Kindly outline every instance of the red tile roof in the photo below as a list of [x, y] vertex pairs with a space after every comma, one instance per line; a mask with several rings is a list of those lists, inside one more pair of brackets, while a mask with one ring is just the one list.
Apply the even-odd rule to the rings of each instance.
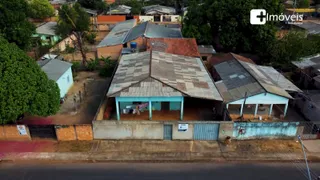
[[197, 44], [195, 39], [193, 38], [152, 38], [147, 40], [147, 49], [150, 50], [151, 48], [151, 43], [155, 43], [154, 44], [152, 48], [154, 50], [160, 51], [173, 54], [188, 56], [195, 57], [200, 57], [200, 53], [199, 53]]
[[213, 65], [215, 65], [223, 62], [226, 61], [233, 59], [236, 59], [241, 61], [248, 62], [254, 64], [255, 64], [251, 59], [241, 56], [237, 54], [231, 53], [225, 53], [223, 54], [218, 54], [214, 55], [209, 59], [209, 63]]

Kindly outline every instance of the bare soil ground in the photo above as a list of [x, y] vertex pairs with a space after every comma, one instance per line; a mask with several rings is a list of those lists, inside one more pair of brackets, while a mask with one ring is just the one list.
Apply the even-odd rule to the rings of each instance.
[[[109, 78], [100, 78], [97, 72], [78, 72], [77, 76], [74, 79], [74, 83], [68, 92], [66, 101], [61, 105], [60, 110], [56, 115], [50, 117], [55, 124], [91, 124], [92, 121], [97, 111], [101, 101], [105, 94], [104, 94], [107, 88], [109, 82]], [[84, 91], [84, 84], [86, 84], [86, 94]], [[81, 93], [82, 97], [80, 102], [79, 90]], [[76, 104], [74, 101], [74, 97], [76, 97]]]
[[267, 153], [280, 152], [284, 153], [295, 152], [302, 152], [301, 146], [300, 143], [293, 140], [247, 140], [237, 141], [233, 140], [228, 146], [228, 147], [226, 151], [245, 152], [258, 152]]
[[[96, 47], [103, 39], [108, 33], [109, 32], [96, 32], [97, 35], [95, 44], [93, 44], [93, 45], [86, 42], [85, 45], [88, 50], [87, 54], [86, 52], [87, 58], [88, 60], [97, 58], [96, 57]], [[81, 61], [82, 59], [81, 53], [80, 52], [76, 52], [74, 53], [63, 53], [61, 54], [65, 60], [70, 61]]]

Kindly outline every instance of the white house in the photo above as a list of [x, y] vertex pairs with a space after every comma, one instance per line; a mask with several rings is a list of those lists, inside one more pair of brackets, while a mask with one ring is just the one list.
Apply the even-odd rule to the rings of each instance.
[[231, 118], [236, 119], [246, 115], [245, 119], [250, 118], [248, 119], [256, 118], [260, 116], [263, 118], [272, 116], [277, 118], [284, 117], [287, 112], [289, 99], [292, 99], [291, 95], [287, 92], [302, 92], [296, 86], [273, 68], [266, 66], [259, 66], [253, 63], [251, 60], [235, 54], [230, 53], [226, 56], [221, 58], [222, 60], [212, 64], [213, 68], [213, 75], [216, 82], [216, 85], [220, 93], [223, 98]]
[[60, 91], [60, 97], [63, 98], [67, 93], [70, 88], [73, 84], [73, 79], [72, 70], [71, 68], [72, 64], [68, 62], [62, 61], [58, 59], [45, 59], [47, 60], [38, 61], [38, 63], [41, 68], [47, 75], [49, 79], [53, 80], [58, 84]]

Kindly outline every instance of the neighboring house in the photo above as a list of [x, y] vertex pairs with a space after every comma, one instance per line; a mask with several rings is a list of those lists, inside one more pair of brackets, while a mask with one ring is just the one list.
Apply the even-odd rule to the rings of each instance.
[[198, 48], [198, 50], [200, 54], [203, 61], [205, 61], [209, 60], [212, 56], [214, 54], [216, 54], [216, 52], [212, 45], [199, 45]]
[[51, 5], [52, 5], [55, 10], [55, 14], [58, 15], [58, 11], [62, 5], [67, 4], [72, 4], [76, 2], [76, 0], [51, 0], [49, 1]]
[[215, 62], [211, 61], [213, 67], [212, 72], [215, 83], [220, 93], [223, 98], [230, 115], [231, 119], [237, 119], [242, 116], [245, 119], [253, 119], [261, 116], [261, 118], [267, 118], [270, 116], [280, 118], [286, 116], [289, 101], [293, 97], [286, 91], [293, 92], [298, 92], [302, 91], [291, 82], [273, 68], [268, 66], [259, 66], [252, 63], [252, 61], [244, 57], [231, 53], [230, 53]]
[[304, 91], [304, 93], [298, 93], [296, 94], [294, 104], [304, 116], [307, 119], [311, 121], [320, 121], [319, 116], [320, 118], [320, 91], [318, 90], [306, 90], [308, 91]]
[[175, 8], [159, 5], [151, 5], [149, 6], [145, 6], [142, 8], [144, 12], [144, 14], [149, 15], [172, 15], [176, 14], [176, 12]]
[[42, 46], [43, 45], [53, 45], [57, 43], [61, 38], [55, 32], [55, 27], [57, 26], [57, 22], [48, 22], [43, 24], [42, 24], [36, 28], [36, 34], [32, 35], [32, 37], [36, 38], [40, 38]]
[[126, 21], [126, 16], [122, 15], [100, 15], [97, 17], [98, 29], [100, 31], [108, 31], [112, 30], [112, 29], [117, 23], [121, 22]]
[[120, 56], [122, 48], [123, 48], [123, 44], [127, 35], [132, 28], [136, 25], [136, 21], [137, 20], [134, 19], [130, 20], [118, 23], [116, 25], [106, 37], [98, 44], [97, 49], [97, 53], [98, 57], [102, 57], [100, 56], [106, 57], [110, 56], [112, 60], [113, 59], [116, 60]]
[[[114, 76], [107, 94], [108, 99], [115, 99], [116, 118], [124, 120], [134, 119], [139, 120], [153, 119], [158, 120], [185, 120], [184, 113], [192, 116], [193, 120], [198, 120], [203, 118], [195, 116], [202, 113], [195, 110], [200, 107], [192, 103], [198, 99], [201, 105], [209, 105], [209, 112], [215, 106], [209, 103], [217, 102], [221, 104], [222, 99], [210, 76], [206, 70], [200, 58], [189, 57], [177, 55], [156, 51], [146, 51], [144, 52], [131, 54], [122, 56]], [[132, 114], [130, 108], [135, 113], [138, 108], [140, 113]]]
[[147, 45], [147, 38], [182, 38], [182, 34], [180, 29], [169, 28], [159, 25], [154, 24], [149, 22], [145, 22], [135, 26], [137, 20], [133, 19], [134, 20], [129, 20], [124, 22], [118, 23], [112, 30], [100, 43], [97, 47], [97, 53], [98, 57], [105, 56], [103, 57], [111, 56], [112, 59], [118, 59], [121, 53], [122, 48], [128, 48], [132, 43], [136, 44], [137, 51], [145, 50]]
[[303, 23], [299, 24], [294, 24], [294, 26], [300, 29], [302, 29], [306, 31], [308, 33], [306, 34], [312, 35], [316, 35], [320, 34], [320, 21], [319, 23], [308, 21], [303, 21]]
[[299, 68], [300, 72], [300, 78], [299, 82], [300, 86], [301, 86], [307, 89], [312, 88], [312, 86], [314, 86], [319, 89], [320, 89], [320, 54], [317, 54], [312, 56], [301, 58], [301, 61], [294, 61], [292, 62], [295, 66]]
[[131, 14], [131, 7], [129, 6], [123, 5], [119, 5], [115, 7], [110, 7], [110, 9], [107, 13], [107, 14], [112, 15], [126, 15]]
[[70, 88], [73, 84], [73, 79], [72, 70], [71, 68], [72, 64], [68, 62], [62, 61], [58, 59], [45, 59], [47, 60], [37, 61], [37, 62], [43, 71], [47, 74], [48, 78], [54, 81], [58, 84], [60, 91], [60, 97], [63, 98], [67, 93]]
[[196, 39], [192, 38], [151, 38], [147, 40], [147, 50], [151, 51], [150, 50], [163, 52], [173, 54], [186, 56], [193, 57], [200, 57], [197, 46]]

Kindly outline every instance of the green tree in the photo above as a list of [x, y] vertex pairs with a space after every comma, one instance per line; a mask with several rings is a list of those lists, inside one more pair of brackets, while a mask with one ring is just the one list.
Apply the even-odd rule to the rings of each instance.
[[14, 43], [20, 47], [22, 49], [27, 49], [31, 44], [31, 37], [34, 32], [35, 32], [35, 28], [33, 24], [28, 21], [27, 12], [29, 12], [29, 8], [28, 3], [24, 0], [1, 0], [0, 3], [0, 34], [2, 34], [4, 38], [8, 40], [10, 42]]
[[141, 14], [143, 5], [144, 2], [143, 2], [136, 0], [123, 0], [125, 1], [121, 1], [121, 3], [121, 4], [120, 3], [120, 2], [118, 3], [120, 6], [122, 3], [122, 5], [130, 6], [131, 8], [131, 13], [135, 15], [137, 15]]
[[291, 64], [291, 61], [298, 61], [300, 58], [318, 53], [320, 52], [320, 37], [319, 35], [315, 35], [307, 37], [306, 36], [304, 32], [296, 31], [292, 31], [286, 35], [281, 39], [270, 45], [270, 54], [271, 58], [270, 59], [272, 64], [275, 65], [282, 66], [286, 66]]
[[81, 7], [77, 2], [74, 6], [70, 7], [68, 5], [64, 5], [60, 8], [59, 13], [59, 18], [57, 27], [56, 32], [62, 36], [74, 35], [77, 39], [72, 41], [76, 41], [77, 47], [77, 48], [80, 52], [82, 56], [82, 64], [86, 64], [87, 61], [86, 52], [84, 45], [84, 40], [86, 32], [89, 31], [90, 22], [90, 18], [89, 17]]
[[250, 9], [266, 9], [269, 14], [280, 14], [283, 8], [279, 0], [226, 0], [222, 1], [218, 0], [205, 0], [203, 4], [198, 4], [201, 2], [193, 0], [189, 2], [188, 12], [184, 20], [183, 32], [184, 36], [197, 38], [198, 43], [205, 43], [212, 44], [219, 50], [225, 51], [246, 52], [258, 52], [263, 53], [268, 44], [273, 42], [275, 39], [276, 26], [273, 22], [269, 22], [265, 25], [261, 26], [255, 26], [250, 24]]
[[30, 11], [30, 15], [32, 18], [39, 19], [43, 19], [48, 18], [54, 16], [54, 9], [52, 5], [50, 4], [48, 0], [31, 0], [30, 2], [29, 0]]
[[310, 6], [310, 0], [298, 0], [297, 7], [300, 8], [309, 8]]
[[21, 115], [25, 113], [33, 115], [47, 116], [48, 115], [54, 114], [59, 110], [60, 100], [60, 91], [56, 83], [48, 78], [44, 72], [40, 68], [35, 61], [28, 56], [14, 44], [10, 44], [4, 38], [0, 37], [0, 123], [5, 124], [13, 122]]
[[99, 14], [100, 13], [104, 11], [107, 9], [107, 5], [105, 1], [101, 0], [78, 0], [78, 3], [83, 7], [89, 9], [98, 10]]

